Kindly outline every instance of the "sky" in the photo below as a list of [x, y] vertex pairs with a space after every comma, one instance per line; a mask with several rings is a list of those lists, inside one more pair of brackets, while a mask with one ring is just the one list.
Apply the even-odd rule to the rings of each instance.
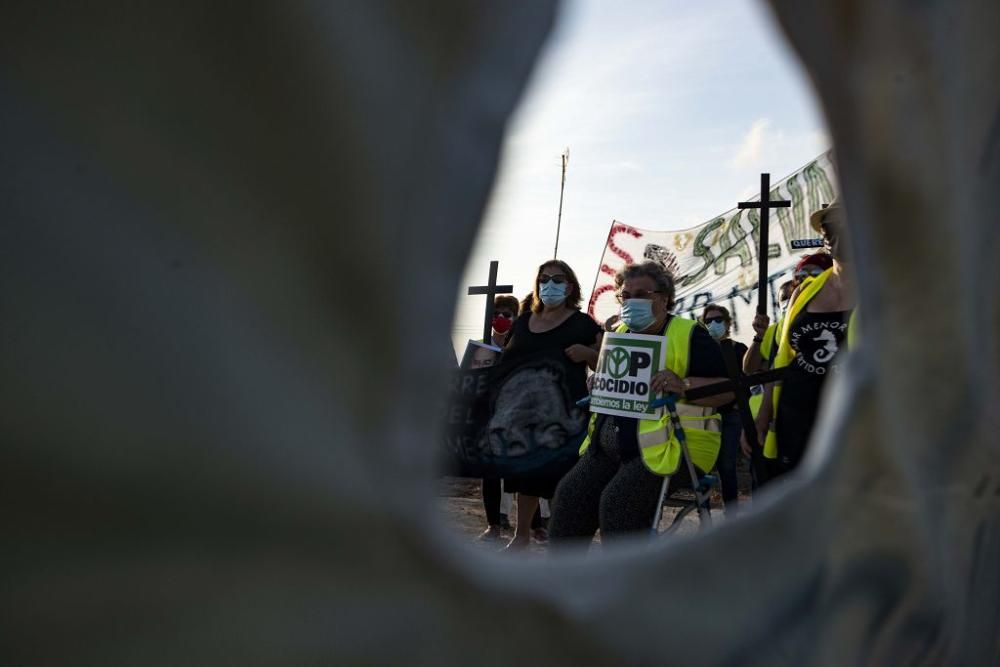
[[485, 297], [465, 295], [465, 286], [486, 284], [490, 260], [499, 260], [498, 282], [512, 284], [519, 299], [531, 290], [538, 265], [553, 256], [559, 199], [562, 152], [569, 150], [558, 257], [575, 268], [587, 303], [612, 219], [647, 230], [683, 229], [701, 224], [757, 193], [761, 171], [768, 171], [776, 182], [829, 148], [830, 141], [810, 82], [764, 4], [755, 0], [716, 0], [710, 3], [669, 0], [567, 0], [521, 101], [506, 129], [498, 172], [476, 242], [470, 254], [457, 304], [452, 336], [456, 349], [464, 349], [466, 339], [481, 337]]

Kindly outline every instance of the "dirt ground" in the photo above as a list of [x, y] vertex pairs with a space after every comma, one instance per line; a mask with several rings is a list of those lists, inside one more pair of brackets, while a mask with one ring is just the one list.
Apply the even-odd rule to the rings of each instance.
[[[438, 509], [444, 514], [446, 523], [468, 540], [475, 542], [487, 526], [480, 491], [480, 481], [475, 479], [444, 477], [438, 480]], [[671, 499], [666, 503], [660, 526], [661, 532], [667, 529], [684, 506], [693, 501], [693, 493], [688, 490], [680, 490], [671, 494]], [[738, 473], [740, 501], [745, 507], [750, 500], [750, 477], [748, 468], [741, 464]], [[713, 522], [723, 522], [723, 504], [720, 490], [717, 484], [712, 490], [711, 513]], [[677, 534], [689, 534], [698, 530], [699, 522], [696, 512], [691, 511], [677, 528]], [[505, 530], [501, 533], [504, 539], [478, 543], [488, 549], [502, 549], [513, 535], [513, 530]], [[533, 540], [529, 553], [544, 553], [547, 545]], [[599, 543], [599, 534], [594, 542]]]

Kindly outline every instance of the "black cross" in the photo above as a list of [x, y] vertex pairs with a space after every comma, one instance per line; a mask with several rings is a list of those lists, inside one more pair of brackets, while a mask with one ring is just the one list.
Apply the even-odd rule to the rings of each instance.
[[506, 294], [513, 293], [513, 285], [497, 285], [496, 281], [498, 269], [498, 261], [490, 261], [490, 271], [488, 284], [484, 286], [473, 286], [468, 288], [468, 295], [487, 295], [487, 300], [484, 325], [483, 343], [491, 344], [492, 339], [492, 323], [494, 307], [494, 299], [497, 294]]
[[[708, 385], [685, 390], [684, 400], [693, 401], [726, 393], [734, 393], [736, 407], [740, 413], [742, 427], [747, 436], [748, 443], [756, 454], [760, 452], [755, 423], [749, 405], [750, 390], [754, 386], [779, 381], [784, 373], [784, 368], [765, 371], [743, 376], [732, 341], [721, 341], [721, 345], [729, 379]], [[762, 481], [766, 479], [766, 473], [758, 457], [752, 461], [757, 479]], [[665, 405], [665, 399], [659, 399], [653, 405]]]
[[[749, 387], [780, 381], [786, 369], [780, 368], [751, 374], [735, 380], [729, 379], [723, 381], [686, 390], [684, 394], [684, 400], [689, 401], [699, 400], [727, 392], [738, 392], [740, 387], [744, 387], [749, 394]], [[736, 357], [733, 353], [730, 357]]]
[[767, 270], [769, 239], [769, 210], [772, 208], [791, 207], [791, 202], [787, 200], [770, 200], [770, 173], [761, 173], [761, 200], [757, 202], [738, 202], [738, 209], [761, 209], [761, 216], [759, 232], [758, 270], [758, 300], [757, 313], [767, 315], [767, 300], [768, 268]]
[[722, 351], [729, 378], [724, 381], [686, 390], [684, 396], [685, 400], [691, 401], [731, 392], [735, 394], [735, 405], [740, 414], [742, 427], [752, 451], [755, 455], [751, 460], [756, 478], [760, 483], [767, 479], [767, 473], [760, 459], [761, 450], [757, 435], [756, 427], [749, 403], [751, 387], [779, 381], [784, 373], [784, 368], [755, 373], [741, 377], [740, 366], [735, 353], [735, 349], [731, 341], [722, 341]]
[[730, 378], [724, 381], [686, 390], [684, 394], [685, 400], [691, 401], [731, 392], [735, 394], [735, 403], [741, 417], [741, 424], [751, 450], [755, 455], [751, 460], [756, 480], [762, 484], [767, 478], [767, 472], [760, 458], [762, 451], [757, 436], [756, 427], [749, 404], [750, 390], [752, 386], [763, 385], [780, 380], [784, 372], [784, 368], [766, 371], [740, 377], [740, 369], [733, 344], [728, 341], [723, 341], [722, 348], [723, 355]]

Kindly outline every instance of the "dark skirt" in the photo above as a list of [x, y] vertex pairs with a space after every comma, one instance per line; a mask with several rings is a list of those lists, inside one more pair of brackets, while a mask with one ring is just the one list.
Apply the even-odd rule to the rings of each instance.
[[576, 464], [577, 458], [573, 458], [569, 460], [560, 462], [537, 474], [507, 477], [504, 478], [504, 491], [510, 493], [516, 493], [548, 499], [552, 498], [560, 481]]

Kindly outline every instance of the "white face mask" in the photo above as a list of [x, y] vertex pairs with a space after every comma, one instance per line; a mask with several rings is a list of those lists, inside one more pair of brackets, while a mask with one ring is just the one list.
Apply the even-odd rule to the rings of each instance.
[[562, 303], [566, 300], [568, 289], [568, 285], [565, 283], [558, 284], [553, 281], [541, 284], [539, 292], [539, 297], [543, 304], [552, 307], [556, 306]]
[[621, 321], [625, 323], [631, 331], [635, 332], [644, 330], [653, 324], [655, 317], [652, 306], [652, 300], [648, 299], [640, 299], [635, 298], [626, 300], [622, 305], [620, 313]]
[[707, 328], [710, 334], [714, 339], [719, 340], [723, 339], [726, 333], [726, 326], [724, 322], [713, 322], [708, 322]]

